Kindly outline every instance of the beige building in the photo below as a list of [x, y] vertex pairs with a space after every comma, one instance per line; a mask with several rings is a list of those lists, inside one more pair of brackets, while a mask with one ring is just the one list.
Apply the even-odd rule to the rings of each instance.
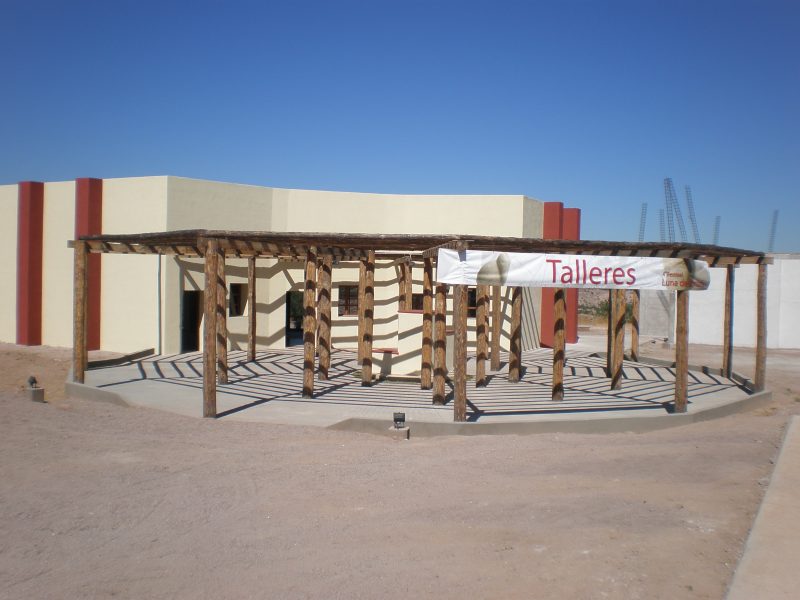
[[[78, 235], [133, 233], [199, 229], [247, 231], [482, 235], [531, 238], [579, 239], [580, 211], [518, 195], [399, 195], [280, 189], [164, 176], [39, 183], [31, 182], [0, 186], [0, 244], [16, 261], [4, 261], [5, 281], [16, 283], [0, 290], [0, 341], [33, 345], [72, 346], [72, 253], [66, 243]], [[203, 260], [172, 256], [93, 255], [89, 270], [89, 347], [126, 353], [151, 348], [166, 355], [200, 349], [202, 316]], [[227, 263], [229, 346], [245, 349], [248, 311], [258, 311], [258, 348], [283, 348], [300, 340], [298, 313], [304, 281], [301, 263], [284, 260], [259, 260], [256, 307], [247, 306], [247, 261], [232, 259]], [[403, 311], [399, 311], [400, 260], [377, 259], [376, 267], [374, 345], [377, 363], [386, 371], [409, 373], [417, 370], [422, 315], [417, 304], [422, 292], [422, 263], [412, 264], [414, 302]], [[356, 348], [358, 263], [341, 262], [333, 267], [332, 347]], [[553, 303], [544, 303], [546, 315], [541, 313], [543, 290], [527, 289], [524, 298], [523, 347], [528, 348], [547, 342], [548, 318]], [[503, 347], [507, 346], [510, 298], [503, 289], [506, 315]], [[568, 341], [575, 341], [576, 333], [568, 328]], [[569, 310], [577, 311], [576, 294]], [[470, 319], [471, 334], [474, 340], [474, 319]]]

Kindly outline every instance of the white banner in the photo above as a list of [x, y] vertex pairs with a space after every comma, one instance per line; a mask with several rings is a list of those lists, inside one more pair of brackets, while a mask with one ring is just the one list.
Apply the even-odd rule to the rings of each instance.
[[707, 262], [673, 258], [523, 253], [438, 249], [437, 282], [447, 284], [484, 285], [500, 285], [533, 287], [617, 289], [703, 290], [708, 288], [710, 277]]

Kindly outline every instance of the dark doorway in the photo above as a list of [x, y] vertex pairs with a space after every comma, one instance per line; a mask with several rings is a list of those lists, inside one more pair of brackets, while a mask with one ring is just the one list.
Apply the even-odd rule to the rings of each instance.
[[199, 351], [199, 332], [203, 306], [203, 292], [194, 290], [184, 290], [182, 295], [181, 312], [181, 353]]
[[286, 315], [285, 332], [286, 330], [285, 343], [286, 347], [303, 344], [303, 292], [299, 291], [290, 291], [286, 293]]

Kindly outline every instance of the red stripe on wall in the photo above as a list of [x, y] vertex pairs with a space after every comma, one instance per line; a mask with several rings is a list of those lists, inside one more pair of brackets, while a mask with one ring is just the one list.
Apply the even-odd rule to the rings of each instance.
[[44, 184], [40, 182], [19, 182], [18, 188], [17, 279], [16, 343], [23, 345], [41, 345], [42, 337], [42, 280]]
[[[545, 202], [543, 208], [542, 239], [562, 239], [563, 227], [563, 202]], [[540, 344], [547, 347], [552, 347], [554, 330], [554, 290], [550, 288], [542, 288]]]
[[[102, 211], [103, 183], [102, 179], [88, 178], [78, 178], [76, 182], [75, 221], [75, 237], [102, 234]], [[90, 254], [88, 258], [87, 271], [88, 286], [87, 305], [87, 350], [96, 350], [100, 348], [101, 302], [101, 254]]]
[[[568, 289], [566, 296], [567, 313], [566, 330], [566, 343], [576, 343], [578, 340], [578, 315], [579, 293], [579, 289]], [[568, 208], [563, 210], [562, 238], [566, 240], [580, 240], [580, 230], [581, 210], [576, 208]]]

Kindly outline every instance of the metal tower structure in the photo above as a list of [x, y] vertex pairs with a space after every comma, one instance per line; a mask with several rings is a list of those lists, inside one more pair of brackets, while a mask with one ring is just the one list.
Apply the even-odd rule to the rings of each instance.
[[685, 188], [685, 192], [688, 210], [688, 215], [692, 231], [693, 239], [694, 243], [701, 244], [701, 240], [697, 223], [695, 211], [692, 194], [690, 186], [686, 185]]
[[646, 202], [641, 204], [641, 211], [639, 228], [639, 232], [638, 241], [640, 242], [644, 241], [646, 222], [648, 204]]
[[666, 242], [665, 215], [665, 209], [659, 209], [659, 222], [660, 242]]
[[664, 213], [666, 220], [667, 239], [663, 241], [675, 242], [675, 235], [672, 204], [668, 184], [671, 185], [671, 179], [665, 177], [664, 181], [665, 205]]
[[[668, 216], [668, 226], [671, 222], [673, 212], [678, 225], [682, 242], [687, 242], [687, 237], [686, 230], [681, 211], [674, 188], [673, 182], [671, 178], [665, 178], [664, 182], [665, 194]], [[671, 231], [670, 241], [674, 241], [674, 226]]]
[[774, 250], [774, 245], [776, 233], [779, 212], [776, 208], [773, 212], [768, 244], [768, 252], [772, 253]]
[[715, 217], [713, 233], [713, 238], [712, 245], [718, 245], [719, 241], [719, 236], [721, 216], [719, 215]]

